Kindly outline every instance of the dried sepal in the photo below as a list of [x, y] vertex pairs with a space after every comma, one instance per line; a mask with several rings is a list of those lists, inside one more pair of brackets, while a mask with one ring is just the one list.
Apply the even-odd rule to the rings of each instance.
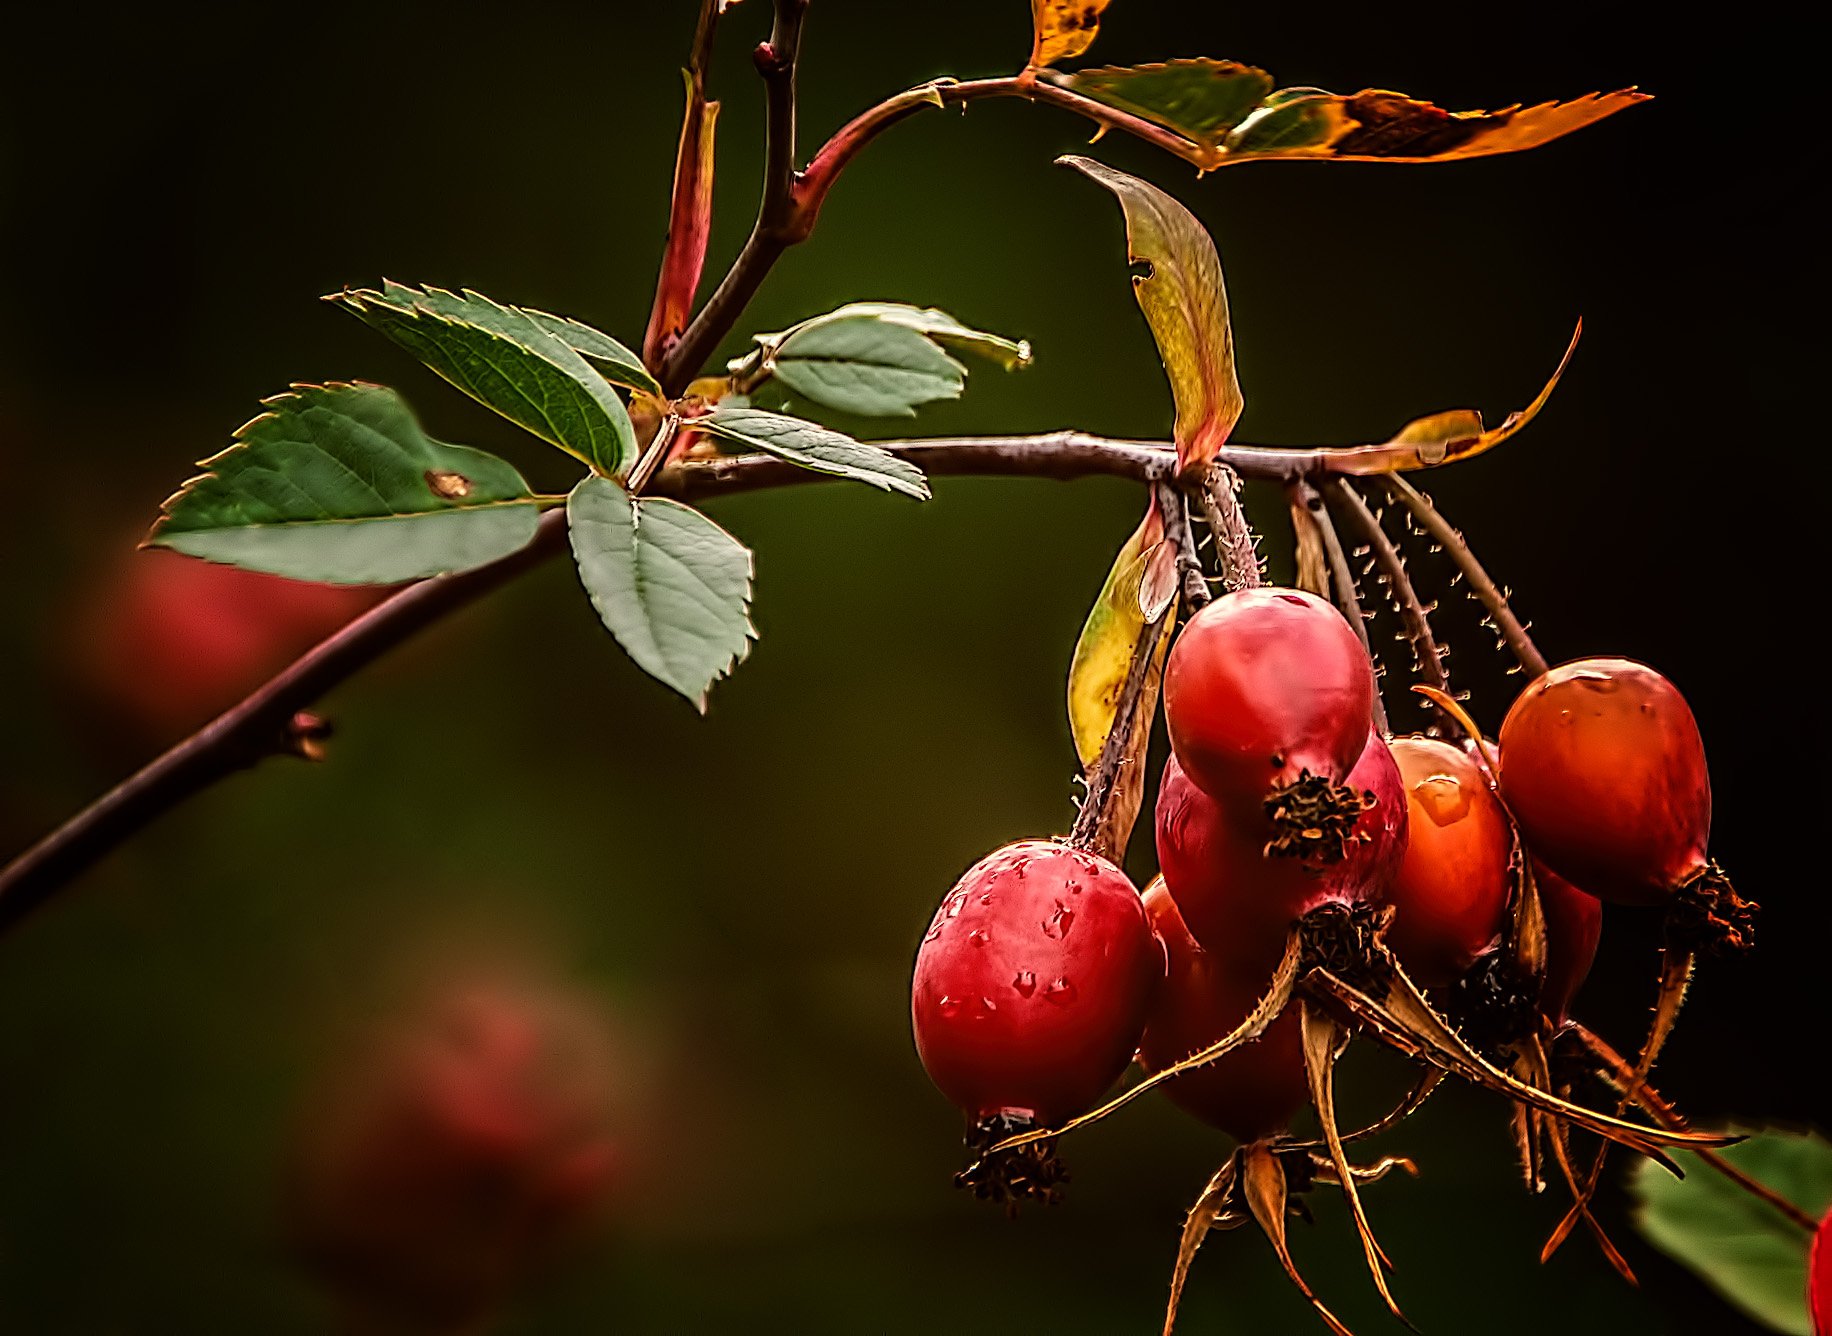
[[1354, 1169], [1348, 1159], [1338, 1127], [1334, 1105], [1333, 1076], [1334, 1065], [1347, 1040], [1347, 1031], [1331, 1016], [1308, 1000], [1299, 1000], [1303, 1052], [1314, 1105], [1338, 1182], [1348, 1203], [1375, 1287], [1393, 1315], [1408, 1326], [1412, 1326], [1392, 1295], [1383, 1273], [1393, 1265], [1374, 1237], [1357, 1190]]
[[1172, 1334], [1181, 1298], [1194, 1257], [1209, 1233], [1216, 1229], [1233, 1229], [1246, 1222], [1247, 1216], [1242, 1214], [1237, 1189], [1240, 1176], [1241, 1152], [1235, 1152], [1216, 1172], [1189, 1211], [1182, 1232], [1172, 1278], [1163, 1332], [1165, 1336]]
[[1283, 1163], [1271, 1144], [1263, 1141], [1251, 1144], [1240, 1151], [1242, 1184], [1249, 1209], [1267, 1237], [1288, 1277], [1336, 1336], [1355, 1336], [1319, 1299], [1297, 1269], [1289, 1251], [1285, 1227], [1288, 1198], [1287, 1179]]
[[1031, 1142], [1062, 1135], [1105, 1118], [1150, 1089], [1181, 1074], [1204, 1067], [1245, 1044], [1258, 1039], [1283, 1012], [1293, 996], [1302, 954], [1302, 938], [1295, 929], [1288, 941], [1287, 948], [1265, 994], [1251, 1013], [1230, 1033], [1214, 1043], [1140, 1081], [1098, 1107], [1053, 1129], [1038, 1129], [999, 1143], [991, 1151], [1002, 1152]]

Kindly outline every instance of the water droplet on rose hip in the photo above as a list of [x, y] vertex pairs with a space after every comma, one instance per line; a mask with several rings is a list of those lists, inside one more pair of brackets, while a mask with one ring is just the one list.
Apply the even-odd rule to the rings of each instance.
[[1469, 813], [1470, 796], [1454, 777], [1440, 774], [1427, 777], [1413, 787], [1412, 796], [1429, 817], [1440, 827], [1455, 823]]
[[958, 917], [964, 905], [966, 898], [966, 892], [957, 892], [949, 897], [945, 913], [946, 919], [953, 919]]
[[1028, 998], [1035, 992], [1036, 982], [1033, 971], [1023, 970], [1018, 972], [1011, 986], [1023, 997]]
[[968, 940], [974, 947], [984, 947], [990, 940], [989, 933], [984, 929], [975, 929], [970, 932]]
[[1058, 940], [1066, 939], [1074, 921], [1074, 912], [1059, 899], [1050, 918], [1042, 923], [1042, 930], [1046, 936]]
[[1071, 1004], [1076, 998], [1076, 988], [1067, 978], [1059, 977], [1049, 985], [1044, 994], [1046, 1000], [1059, 1005]]
[[982, 995], [979, 1000], [979, 1010], [978, 1015], [983, 1018], [986, 1015], [996, 1012], [997, 1008], [996, 1003], [990, 998]]
[[962, 1004], [960, 1000], [945, 995], [939, 999], [938, 1006], [939, 1014], [945, 1019], [952, 1019], [959, 1014]]
[[983, 906], [990, 906], [993, 902], [993, 898], [992, 893], [988, 892], [981, 895], [979, 903]]

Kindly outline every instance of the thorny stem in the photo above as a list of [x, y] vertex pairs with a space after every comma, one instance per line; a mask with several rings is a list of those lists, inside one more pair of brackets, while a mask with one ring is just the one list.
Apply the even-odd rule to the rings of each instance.
[[1429, 686], [1448, 692], [1448, 682], [1439, 648], [1432, 633], [1425, 610], [1405, 570], [1404, 561], [1375, 516], [1357, 492], [1343, 478], [1330, 478], [1328, 490], [1344, 507], [1370, 548], [1384, 580], [1399, 606], [1419, 674]]
[[[1306, 479], [1294, 484], [1299, 501], [1316, 523], [1324, 548], [1337, 605], [1352, 627], [1378, 673], [1379, 660], [1374, 652], [1352, 569], [1327, 507], [1315, 486]], [[1372, 714], [1374, 727], [1384, 736], [1390, 731], [1381, 692], [1375, 691]]]
[[1389, 475], [1381, 480], [1388, 496], [1402, 504], [1436, 544], [1449, 554], [1500, 633], [1512, 654], [1529, 678], [1537, 678], [1547, 671], [1547, 663], [1529, 635], [1525, 626], [1513, 612], [1503, 591], [1493, 582], [1461, 534], [1438, 512], [1433, 501], [1397, 475]]
[[1256, 538], [1239, 503], [1240, 470], [1235, 469], [1225, 450], [1201, 470], [1196, 479], [1197, 494], [1214, 538], [1223, 589], [1229, 593], [1257, 586], [1261, 583]]

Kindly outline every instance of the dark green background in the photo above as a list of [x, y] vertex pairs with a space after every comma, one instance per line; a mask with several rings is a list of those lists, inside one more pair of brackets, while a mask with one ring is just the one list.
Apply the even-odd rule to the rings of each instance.
[[[1066, 827], [1073, 787], [1061, 679], [1087, 604], [1140, 505], [1129, 484], [941, 481], [928, 507], [838, 486], [731, 500], [717, 516], [757, 551], [759, 646], [701, 720], [622, 658], [559, 563], [425, 637], [332, 697], [333, 761], [241, 776], [167, 819], [0, 946], [0, 1326], [32, 1333], [319, 1332], [330, 1312], [286, 1259], [276, 1221], [277, 1166], [303, 1089], [346, 1027], [361, 1024], [415, 959], [480, 936], [529, 941], [611, 1015], [629, 1048], [627, 1177], [603, 1254], [520, 1309], [508, 1331], [1103, 1332], [1156, 1330], [1179, 1216], [1225, 1147], [1163, 1104], [1141, 1107], [1078, 1139], [1070, 1202], [1011, 1224], [948, 1189], [957, 1120], [922, 1075], [907, 1038], [907, 964], [932, 905], [964, 866], [1003, 840]], [[1418, 413], [1469, 403], [1498, 418], [1536, 390], [1581, 312], [1589, 330], [1564, 387], [1531, 433], [1430, 483], [1557, 657], [1620, 652], [1661, 665], [1691, 697], [1711, 747], [1718, 799], [1714, 849], [1766, 911], [1760, 954], [1706, 973], [1662, 1077], [1692, 1111], [1828, 1122], [1819, 1058], [1825, 719], [1818, 649], [1823, 266], [1811, 183], [1824, 168], [1802, 32], [1689, 29], [1666, 7], [1535, 7], [1195, 6], [1116, 0], [1097, 61], [1221, 54], [1263, 64], [1287, 84], [1394, 87], [1457, 107], [1529, 102], [1640, 82], [1659, 100], [1535, 154], [1439, 167], [1260, 165], [1205, 178], [1116, 136], [1093, 152], [1174, 190], [1214, 229], [1229, 276], [1247, 405], [1240, 439], [1287, 445], [1372, 439]], [[690, 5], [249, 7], [223, 22], [67, 8], [11, 29], [0, 148], [0, 466], [10, 504], [0, 548], [0, 852], [19, 848], [147, 755], [98, 731], [62, 660], [66, 624], [165, 493], [288, 380], [370, 377], [401, 387], [437, 436], [501, 449], [548, 486], [569, 468], [314, 298], [347, 282], [428, 281], [573, 314], [639, 340], [663, 231]], [[915, 300], [1036, 342], [1036, 367], [1017, 377], [978, 367], [965, 400], [928, 411], [909, 431], [1167, 433], [1170, 401], [1128, 286], [1114, 202], [1050, 160], [1087, 142], [1083, 122], [1016, 102], [925, 115], [889, 134], [838, 186], [814, 239], [783, 262], [744, 324], [769, 330], [852, 298]], [[1614, 1193], [1608, 1211], [1647, 1288], [1627, 1291], [1580, 1238], [1545, 1269], [1533, 1258], [1562, 1207], [1518, 1191], [1501, 1104], [1452, 1092], [1392, 1139], [1426, 1170], [1370, 1194], [1403, 1301], [1425, 1332], [1744, 1331], [1697, 1282], [1638, 1243]], [[1023, 0], [816, 5], [805, 50], [804, 146], [878, 97], [929, 76], [1011, 71], [1029, 43]], [[729, 260], [747, 227], [759, 165], [758, 94], [744, 51], [768, 26], [763, 0], [730, 16], [714, 79], [724, 105], [713, 265]], [[1242, 1232], [1204, 1253], [1184, 1309], [1189, 1332], [1313, 1331], [1259, 1239]], [[1616, 913], [1582, 1013], [1626, 1043], [1645, 1019], [1654, 926]], [[1363, 1333], [1385, 1331], [1340, 1204], [1324, 1195], [1295, 1245], [1314, 1282]], [[1452, 664], [1492, 727], [1508, 699], [1497, 656], [1451, 612]], [[1256, 491], [1248, 504], [1282, 570], [1281, 502]]]

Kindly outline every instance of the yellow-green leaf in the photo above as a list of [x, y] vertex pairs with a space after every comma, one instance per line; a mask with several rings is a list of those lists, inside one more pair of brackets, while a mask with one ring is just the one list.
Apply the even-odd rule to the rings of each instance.
[[1100, 17], [1111, 0], [1032, 0], [1034, 42], [1030, 63], [1031, 67], [1041, 67], [1078, 56], [1087, 50], [1098, 34]]
[[1076, 749], [1085, 769], [1095, 764], [1115, 719], [1136, 644], [1146, 623], [1162, 615], [1176, 594], [1176, 545], [1165, 537], [1161, 518], [1154, 503], [1140, 525], [1121, 547], [1087, 619], [1072, 658], [1068, 684], [1068, 712]]
[[1220, 263], [1213, 241], [1197, 219], [1175, 199], [1150, 184], [1084, 157], [1068, 156], [1057, 160], [1084, 173], [1117, 195], [1126, 218], [1129, 259], [1147, 270], [1133, 275], [1134, 292], [1152, 330], [1171, 385], [1176, 410], [1175, 435], [1180, 468], [1206, 464], [1226, 441], [1242, 411], [1243, 401], [1236, 376], [1227, 298]]

